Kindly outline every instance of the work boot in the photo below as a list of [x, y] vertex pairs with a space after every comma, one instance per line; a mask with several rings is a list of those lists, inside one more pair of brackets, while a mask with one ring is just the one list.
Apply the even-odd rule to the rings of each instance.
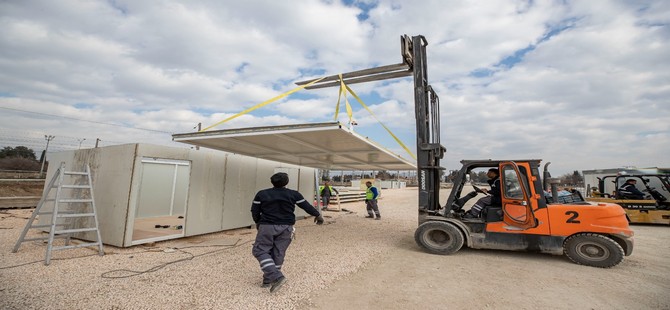
[[373, 215], [369, 215], [365, 216], [365, 218], [375, 218], [375, 216]]
[[377, 220], [381, 220], [381, 216], [378, 216], [374, 219]]
[[280, 289], [287, 280], [285, 276], [284, 278], [283, 276], [279, 278], [274, 282], [272, 283], [270, 288], [270, 292], [273, 293]]
[[267, 283], [263, 282], [261, 286], [262, 288], [266, 288], [271, 287], [272, 283]]

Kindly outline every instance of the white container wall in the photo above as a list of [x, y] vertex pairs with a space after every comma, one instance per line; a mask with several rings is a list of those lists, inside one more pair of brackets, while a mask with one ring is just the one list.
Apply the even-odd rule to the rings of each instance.
[[[269, 180], [271, 175], [280, 171], [289, 173], [290, 181], [288, 187], [299, 191], [306, 197], [314, 197], [316, 169], [279, 163], [245, 156], [204, 149], [198, 150], [143, 144], [128, 144], [106, 147], [62, 152], [51, 154], [47, 179], [51, 178], [61, 162], [66, 162], [66, 171], [85, 171], [85, 165], [89, 164], [92, 171], [95, 201], [103, 243], [120, 247], [202, 234], [250, 226], [253, 222], [250, 212], [251, 203], [256, 192], [272, 186]], [[307, 213], [296, 207], [296, 215], [303, 218]], [[40, 223], [50, 221], [48, 217], [41, 218]], [[93, 239], [85, 235], [77, 235], [83, 239]]]
[[393, 180], [383, 180], [385, 181], [380, 181], [380, 185], [382, 189], [397, 189], [404, 188], [406, 187], [406, 183], [405, 181]]

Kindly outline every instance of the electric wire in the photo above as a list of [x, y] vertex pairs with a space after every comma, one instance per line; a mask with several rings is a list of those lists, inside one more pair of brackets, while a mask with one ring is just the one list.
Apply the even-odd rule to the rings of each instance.
[[23, 110], [14, 108], [4, 107], [0, 107], [2, 109], [10, 110], [19, 112], [35, 114], [59, 118], [75, 120], [79, 121], [92, 123], [105, 125], [121, 127], [154, 132], [170, 134], [174, 134], [171, 132], [151, 129], [136, 127], [122, 125], [95, 121], [80, 119], [72, 117], [65, 116], [45, 113], [32, 111]]
[[[221, 245], [199, 246], [191, 246], [179, 248], [172, 248], [178, 251], [190, 255], [187, 257], [168, 262], [157, 265], [150, 268], [146, 270], [141, 271], [126, 269], [121, 269], [113, 270], [105, 272], [100, 275], [101, 278], [112, 279], [119, 279], [128, 278], [140, 275], [157, 271], [167, 266], [181, 262], [192, 260], [195, 258], [227, 250], [241, 246], [249, 243], [254, 240], [250, 240], [240, 243], [241, 239], [239, 239], [236, 243], [232, 245]], [[195, 255], [195, 254], [182, 250], [187, 248], [204, 247], [219, 247], [224, 246], [225, 248], [211, 251]], [[122, 273], [124, 272], [128, 274], [122, 275], [113, 275], [113, 273]]]
[[[218, 252], [243, 245], [252, 241], [252, 240], [240, 243], [241, 239], [238, 239], [236, 243], [232, 245], [218, 245], [196, 246], [190, 246], [179, 248], [171, 248], [178, 251], [189, 254], [191, 256], [155, 266], [144, 271], [136, 271], [125, 269], [121, 269], [109, 271], [102, 274], [101, 277], [114, 279], [121, 278], [126, 278], [146, 273], [157, 271], [169, 265], [183, 261], [190, 260], [197, 257]], [[221, 246], [226, 246], [227, 248], [211, 251], [195, 255], [182, 249], [201, 247], [219, 247]], [[104, 255], [132, 255], [153, 252], [164, 252], [164, 250], [146, 249], [148, 250], [126, 253], [110, 253]], [[45, 262], [42, 260], [37, 260], [20, 264], [0, 267], [0, 270], [11, 269], [32, 264]], [[68, 260], [100, 255], [96, 253], [87, 255], [65, 258], [52, 258], [51, 261], [60, 260]], [[131, 273], [131, 275], [117, 276], [107, 276], [106, 274], [123, 271]]]

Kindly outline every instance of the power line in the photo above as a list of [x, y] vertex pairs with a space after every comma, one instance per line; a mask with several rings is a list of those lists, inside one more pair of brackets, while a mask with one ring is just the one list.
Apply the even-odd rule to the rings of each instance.
[[30, 111], [6, 107], [0, 107], [2, 109], [10, 110], [19, 112], [35, 114], [59, 118], [75, 120], [79, 121], [92, 123], [106, 125], [110, 126], [114, 126], [133, 129], [140, 130], [155, 132], [161, 133], [172, 134], [172, 132], [163, 131], [159, 130], [149, 129], [137, 127], [127, 126], [117, 124], [101, 122], [94, 121], [75, 118], [66, 116], [50, 114], [46, 113]]

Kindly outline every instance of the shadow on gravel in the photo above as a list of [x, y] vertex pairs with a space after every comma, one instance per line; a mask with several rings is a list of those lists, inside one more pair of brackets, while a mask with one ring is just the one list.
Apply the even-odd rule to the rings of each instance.
[[[495, 250], [485, 249], [473, 249], [469, 248], [464, 245], [459, 251], [449, 256], [466, 255], [477, 255], [483, 257], [496, 258], [501, 259], [518, 261], [523, 260], [536, 261], [541, 258], [545, 262], [549, 262], [556, 263], [561, 262], [569, 264], [573, 264], [564, 255], [554, 255], [536, 252], [518, 251]], [[439, 254], [434, 254], [426, 252], [424, 249], [415, 242], [413, 232], [411, 232], [397, 240], [394, 244], [397, 250], [418, 253], [424, 255], [434, 255], [439, 256]]]

